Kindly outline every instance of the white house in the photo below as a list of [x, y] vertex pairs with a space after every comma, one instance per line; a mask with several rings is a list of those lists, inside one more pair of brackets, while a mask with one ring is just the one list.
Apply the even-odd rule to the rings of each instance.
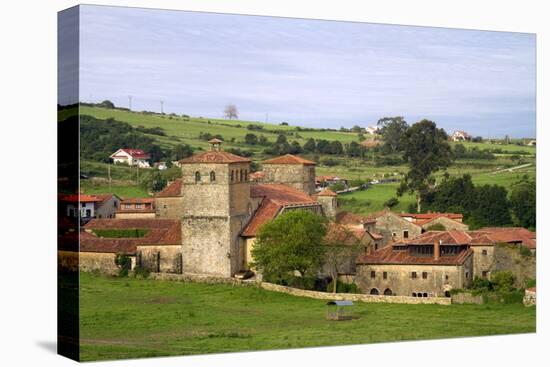
[[123, 148], [118, 150], [110, 156], [114, 163], [122, 163], [127, 164], [132, 166], [136, 165], [142, 168], [149, 168], [150, 166], [148, 160], [150, 159], [150, 155], [139, 149]]
[[365, 129], [366, 133], [373, 135], [378, 133], [379, 127], [377, 126], [369, 126]]
[[457, 130], [451, 135], [451, 139], [454, 141], [468, 141], [472, 139], [471, 135], [466, 132]]
[[60, 201], [65, 207], [64, 214], [70, 218], [76, 218], [80, 215], [81, 221], [86, 222], [93, 218], [114, 218], [116, 212], [120, 206], [121, 201], [119, 197], [113, 194], [106, 194], [90, 195], [82, 194], [78, 195], [74, 194], [62, 195], [61, 194]]

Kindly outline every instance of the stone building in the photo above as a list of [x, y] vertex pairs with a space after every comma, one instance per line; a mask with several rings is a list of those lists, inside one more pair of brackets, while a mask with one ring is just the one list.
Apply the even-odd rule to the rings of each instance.
[[446, 232], [427, 232], [413, 240], [404, 240], [396, 242], [372, 253], [360, 256], [357, 260], [357, 273], [355, 281], [359, 288], [365, 293], [376, 295], [391, 295], [421, 297], [449, 297], [451, 289], [466, 288], [470, 286], [473, 278], [473, 252], [469, 247], [469, 239], [463, 232], [453, 231]]
[[324, 215], [328, 218], [333, 220], [336, 219], [337, 211], [337, 194], [331, 190], [326, 188], [314, 196], [317, 200], [322, 206]]
[[155, 210], [155, 202], [154, 198], [129, 198], [121, 201], [119, 208], [116, 212], [115, 217], [118, 219], [135, 219], [139, 218], [146, 219], [153, 219], [156, 217]]
[[169, 183], [166, 188], [159, 192], [155, 197], [155, 201], [156, 217], [160, 218], [175, 219], [180, 219], [183, 214], [183, 201], [182, 196], [183, 182], [180, 178], [173, 182]]
[[373, 216], [376, 221], [375, 228], [376, 232], [383, 236], [382, 247], [396, 241], [412, 239], [419, 236], [422, 232], [422, 226], [408, 220], [400, 215], [393, 212], [388, 209], [374, 215]]
[[212, 149], [179, 161], [182, 171], [182, 210], [181, 215], [183, 264], [184, 272], [210, 274], [229, 278], [241, 270], [241, 242], [240, 233], [248, 222], [253, 213], [252, 203], [250, 197], [250, 186], [249, 177], [251, 160], [221, 150], [221, 140], [211, 140]]
[[288, 154], [283, 156], [267, 160], [262, 163], [264, 176], [261, 182], [266, 184], [271, 183], [276, 183], [288, 185], [306, 193], [309, 195], [315, 194], [315, 162], [293, 155]]

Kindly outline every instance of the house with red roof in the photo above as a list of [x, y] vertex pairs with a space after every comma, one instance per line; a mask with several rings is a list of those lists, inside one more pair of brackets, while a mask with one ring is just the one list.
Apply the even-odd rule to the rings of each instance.
[[118, 209], [116, 212], [116, 219], [124, 219], [147, 218], [152, 219], [156, 217], [155, 202], [155, 198], [148, 197], [146, 198], [130, 198], [122, 200]]
[[87, 194], [59, 194], [59, 200], [61, 215], [72, 219], [80, 218], [80, 222], [86, 222], [94, 218], [113, 218], [120, 205], [121, 199], [114, 194], [95, 194], [91, 195]]
[[359, 256], [357, 260], [357, 268], [356, 283], [363, 292], [374, 295], [391, 295], [421, 297], [450, 297], [450, 290], [457, 288], [466, 288], [470, 286], [473, 279], [473, 252], [470, 248], [470, 237], [463, 232], [457, 231], [439, 231], [435, 232], [427, 232], [414, 239], [398, 241], [373, 252]]
[[152, 157], [144, 151], [140, 149], [128, 148], [121, 148], [111, 155], [110, 157], [115, 164], [126, 164], [132, 166], [137, 166], [141, 168], [150, 168], [149, 159]]

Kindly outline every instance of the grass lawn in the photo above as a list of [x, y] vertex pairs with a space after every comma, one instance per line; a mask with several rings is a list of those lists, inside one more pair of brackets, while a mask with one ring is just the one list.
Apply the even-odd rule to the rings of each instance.
[[[391, 198], [394, 197], [398, 198], [399, 203], [391, 209], [398, 212], [407, 211], [410, 204], [415, 204], [416, 202], [414, 195], [405, 194], [401, 197], [397, 197], [396, 192], [399, 183], [389, 183], [387, 184], [382, 184], [372, 185], [366, 190], [358, 191], [348, 194], [340, 194], [338, 197], [340, 203], [341, 209], [354, 212], [356, 213], [365, 214], [382, 210], [385, 208], [384, 203]], [[356, 201], [349, 201], [352, 199], [356, 199]]]
[[80, 183], [82, 191], [87, 194], [97, 194], [114, 193], [122, 199], [135, 198], [150, 197], [149, 193], [145, 189], [140, 186], [134, 185], [113, 185], [109, 188], [108, 184], [101, 184], [91, 183], [86, 180], [81, 180]]
[[81, 272], [80, 285], [80, 316], [81, 356], [84, 361], [175, 355], [179, 355], [306, 347], [471, 336], [535, 332], [535, 307], [527, 308], [520, 304], [502, 305], [453, 305], [449, 306], [427, 305], [371, 304], [357, 303], [355, 309], [358, 319], [344, 322], [326, 321], [324, 301], [298, 297], [268, 291], [254, 287], [200, 284], [110, 277]]

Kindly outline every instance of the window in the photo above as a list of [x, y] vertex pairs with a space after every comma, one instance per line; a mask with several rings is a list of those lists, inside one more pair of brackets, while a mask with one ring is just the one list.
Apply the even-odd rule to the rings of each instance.
[[136, 203], [135, 205], [135, 209], [141, 209], [142, 208], [142, 204], [140, 203]]
[[446, 273], [445, 278], [446, 281], [447, 279], [448, 281], [449, 277]]
[[216, 181], [216, 176], [214, 171], [211, 171], [210, 174], [210, 181], [212, 182]]
[[487, 250], [482, 250], [482, 255], [487, 255]]
[[231, 182], [235, 181], [234, 180], [234, 172], [235, 171], [231, 170], [230, 177]]
[[404, 230], [406, 231], [403, 231], [403, 236], [404, 238], [408, 238], [409, 237], [409, 233], [408, 230]]
[[383, 272], [383, 279], [387, 279], [387, 272]]
[[248, 172], [246, 169], [244, 172], [245, 177], [244, 175], [244, 178], [245, 182], [248, 181]]
[[412, 294], [412, 297], [417, 297], [417, 295], [414, 291]]
[[200, 172], [196, 171], [198, 172], [195, 172], [195, 182], [200, 182], [201, 180], [201, 176]]
[[164, 209], [167, 209], [167, 205], [165, 203], [163, 206]]
[[387, 296], [392, 296], [393, 294], [393, 293], [391, 289], [388, 288], [384, 290], [384, 295]]
[[392, 238], [394, 238], [398, 235], [397, 234], [396, 232], [392, 232]]
[[370, 292], [371, 295], [379, 295], [379, 293], [378, 289], [374, 288], [372, 288]]
[[487, 279], [488, 273], [488, 271], [482, 271], [482, 278]]
[[125, 209], [131, 209], [131, 204], [126, 204], [124, 205]]
[[370, 273], [371, 278], [375, 278], [376, 276], [376, 272], [375, 271], [371, 271], [371, 275]]
[[465, 278], [468, 279], [469, 279], [469, 273], [467, 270], [465, 273]]
[[422, 272], [422, 279], [427, 279], [428, 277], [428, 273], [426, 272]]
[[427, 293], [423, 293], [423, 297], [428, 297], [428, 294]]
[[418, 278], [417, 277], [417, 273], [416, 272], [412, 272], [411, 274], [411, 278], [414, 279]]
[[450, 291], [445, 291], [445, 294], [444, 292], [445, 297], [451, 297], [451, 295]]
[[243, 180], [243, 176], [244, 178], [243, 174], [243, 170], [240, 170], [239, 173], [240, 177], [239, 181], [242, 182]]

